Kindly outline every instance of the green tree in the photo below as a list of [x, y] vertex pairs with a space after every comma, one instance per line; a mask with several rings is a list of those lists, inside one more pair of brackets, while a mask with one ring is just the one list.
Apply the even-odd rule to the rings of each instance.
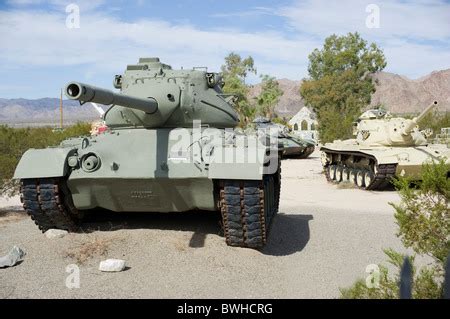
[[245, 81], [248, 74], [257, 72], [255, 67], [253, 58], [250, 56], [244, 59], [242, 59], [240, 55], [232, 52], [225, 59], [225, 63], [221, 68], [225, 84], [222, 91], [227, 94], [232, 94], [237, 97], [236, 106], [236, 110], [240, 117], [240, 126], [246, 126], [249, 121], [254, 117], [256, 110], [250, 103], [248, 99], [249, 88], [246, 84]]
[[326, 39], [322, 50], [316, 49], [309, 55], [309, 65], [308, 70], [309, 78], [304, 80], [300, 88], [300, 93], [304, 100], [306, 105], [312, 108], [318, 116], [320, 138], [322, 142], [328, 142], [338, 138], [342, 139], [351, 137], [352, 131], [352, 124], [361, 112], [361, 108], [369, 104], [371, 100], [371, 96], [375, 91], [375, 85], [371, 75], [384, 69], [386, 65], [384, 54], [374, 43], [369, 45], [358, 33], [350, 33], [345, 36], [332, 35]]
[[276, 115], [274, 109], [283, 93], [284, 92], [280, 89], [278, 81], [275, 78], [268, 75], [262, 75], [262, 85], [261, 92], [256, 99], [258, 107], [258, 112], [263, 116], [267, 117], [268, 119], [272, 119]]
[[[411, 180], [400, 178], [394, 182], [402, 200], [399, 204], [391, 204], [396, 211], [395, 216], [396, 222], [399, 227], [397, 235], [401, 240], [404, 246], [413, 250], [416, 254], [429, 256], [435, 261], [419, 270], [414, 266], [414, 256], [409, 258], [413, 268], [413, 298], [442, 298], [443, 292], [443, 286], [444, 270], [446, 259], [450, 252], [450, 215], [448, 206], [450, 197], [450, 181], [447, 177], [450, 167], [445, 161], [442, 160], [438, 162], [428, 163], [423, 166], [422, 179], [415, 187], [411, 187]], [[388, 257], [388, 262], [394, 266], [397, 270], [395, 275], [390, 275], [387, 267], [380, 265], [380, 282], [378, 288], [368, 288], [364, 280], [359, 280], [351, 287], [347, 289], [341, 289], [342, 298], [371, 298], [390, 299], [399, 297], [399, 272], [405, 256], [389, 249], [384, 251]]]

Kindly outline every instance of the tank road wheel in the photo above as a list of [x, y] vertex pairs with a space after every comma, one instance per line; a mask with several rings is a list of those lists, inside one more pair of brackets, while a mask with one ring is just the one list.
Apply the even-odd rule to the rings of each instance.
[[264, 246], [266, 242], [270, 224], [278, 210], [280, 186], [278, 174], [264, 176], [264, 181], [246, 181], [226, 180], [220, 182], [220, 206], [226, 243], [231, 246], [236, 246], [252, 248], [260, 248]]
[[25, 210], [42, 232], [52, 229], [61, 229], [69, 231], [73, 231], [77, 230], [77, 222], [81, 219], [81, 215], [74, 206], [68, 189], [64, 180], [60, 179], [25, 179], [21, 181], [21, 199]]
[[330, 179], [333, 181], [337, 180], [336, 179], [336, 174], [337, 166], [335, 165], [330, 165], [329, 168]]
[[365, 181], [364, 179], [365, 175], [365, 171], [363, 170], [358, 170], [356, 174], [356, 185], [360, 188], [364, 188], [365, 186]]
[[344, 168], [342, 166], [338, 165], [336, 169], [335, 176], [335, 181], [339, 183], [342, 182], [343, 178], [343, 170]]
[[350, 179], [350, 169], [348, 167], [344, 167], [342, 173], [342, 179], [344, 182], [348, 182]]
[[372, 183], [374, 179], [374, 174], [369, 170], [365, 170], [364, 173], [364, 177], [365, 185], [366, 189], [368, 189]]
[[356, 169], [351, 169], [349, 175], [349, 181], [355, 184], [355, 186], [357, 182], [356, 181], [356, 177], [358, 170]]
[[326, 178], [328, 182], [331, 182], [331, 172], [330, 165], [324, 167], [324, 171]]

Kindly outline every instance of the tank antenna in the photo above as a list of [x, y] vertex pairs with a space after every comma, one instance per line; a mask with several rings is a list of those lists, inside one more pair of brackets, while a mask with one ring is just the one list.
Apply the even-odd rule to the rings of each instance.
[[63, 129], [63, 104], [62, 97], [63, 91], [61, 88], [60, 97], [60, 129]]

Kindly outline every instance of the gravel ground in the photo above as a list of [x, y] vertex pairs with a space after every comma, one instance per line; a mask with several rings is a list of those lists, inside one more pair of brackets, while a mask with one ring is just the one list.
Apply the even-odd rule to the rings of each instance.
[[[5, 204], [5, 200], [0, 201], [4, 208], [0, 210], [0, 256], [5, 254], [16, 244], [28, 253], [23, 262], [12, 268], [0, 269], [0, 298], [267, 298], [339, 298], [339, 287], [349, 286], [358, 278], [364, 278], [366, 266], [386, 261], [382, 249], [389, 247], [403, 251], [401, 243], [395, 236], [396, 228], [393, 216], [394, 209], [387, 203], [399, 201], [398, 195], [394, 191], [372, 192], [355, 189], [343, 189], [327, 183], [322, 174], [319, 153], [315, 152], [311, 158], [303, 160], [284, 160], [282, 166], [282, 187], [280, 213], [274, 220], [267, 246], [262, 251], [227, 247], [221, 234], [218, 213], [198, 212], [170, 214], [114, 214], [100, 211], [83, 224], [84, 233], [70, 234], [60, 239], [47, 239], [24, 213], [12, 212], [17, 204], [17, 197]], [[97, 270], [99, 262], [107, 258], [126, 259], [128, 268], [122, 273], [103, 273]], [[66, 266], [78, 262], [80, 271], [80, 289], [66, 288]]]

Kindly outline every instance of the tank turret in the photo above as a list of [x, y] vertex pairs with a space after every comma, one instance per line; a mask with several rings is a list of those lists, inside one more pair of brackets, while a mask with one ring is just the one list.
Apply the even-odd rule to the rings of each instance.
[[430, 113], [437, 104], [437, 102], [435, 101], [430, 105], [416, 117], [412, 119], [407, 119], [398, 117], [391, 117], [389, 113], [370, 110], [364, 113], [360, 118], [355, 131], [356, 140], [359, 145], [372, 147], [373, 146], [407, 146], [405, 147], [414, 146], [426, 145], [427, 141], [423, 134], [418, 130], [417, 125], [426, 115]]
[[93, 102], [112, 106], [104, 115], [106, 125], [111, 128], [118, 127], [142, 127], [151, 128], [174, 127], [192, 127], [194, 121], [200, 121], [202, 125], [219, 128], [234, 127], [239, 123], [239, 118], [233, 107], [231, 97], [222, 93], [223, 82], [221, 74], [209, 72], [205, 69], [195, 68], [191, 70], [173, 70], [169, 65], [161, 63], [158, 58], [141, 58], [137, 64], [128, 65], [123, 75], [116, 75], [113, 82], [115, 88], [120, 89], [120, 94], [108, 90], [77, 82], [71, 82], [66, 85], [65, 93], [69, 99], [78, 100], [82, 103]]

